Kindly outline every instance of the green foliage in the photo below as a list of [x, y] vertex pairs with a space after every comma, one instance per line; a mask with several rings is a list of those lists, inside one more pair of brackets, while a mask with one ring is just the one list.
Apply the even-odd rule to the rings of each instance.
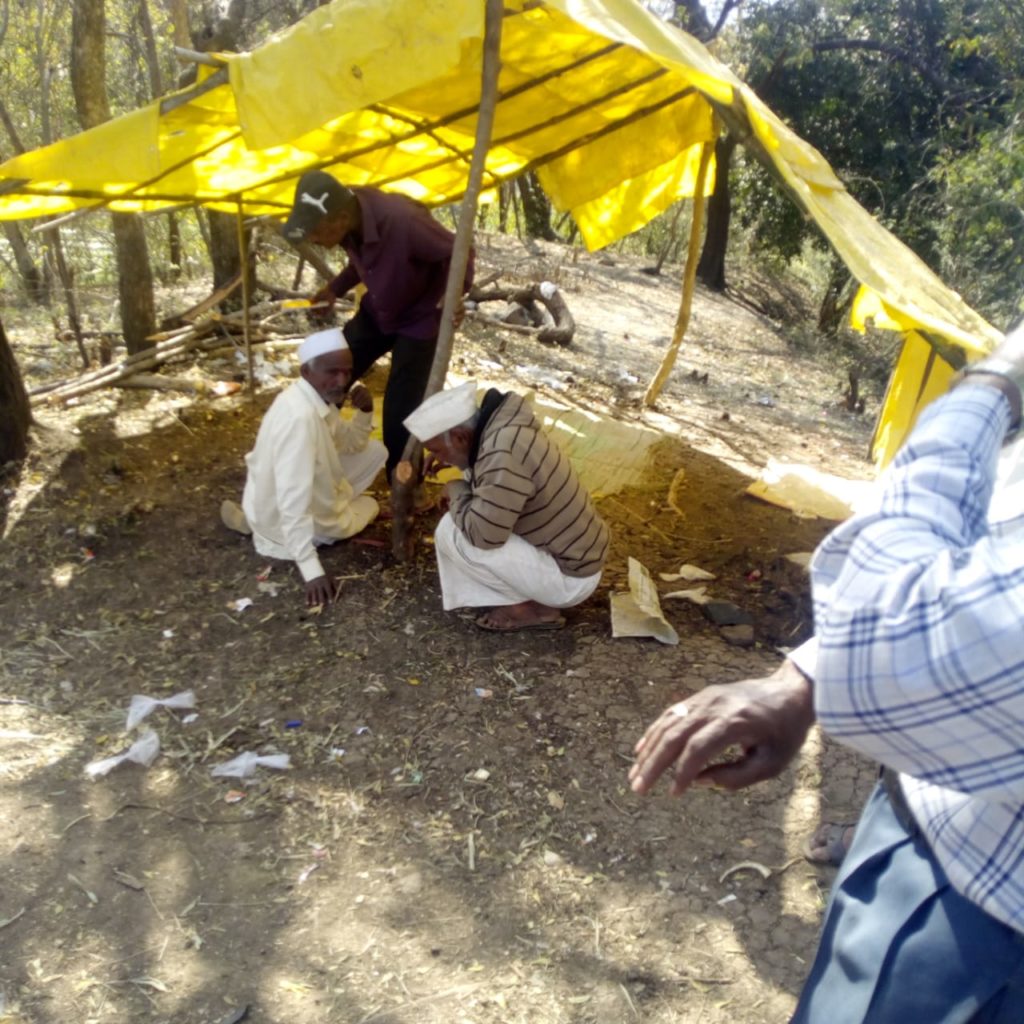
[[1011, 326], [1024, 314], [1024, 146], [1019, 135], [1024, 124], [1024, 105], [1018, 100], [1019, 114], [1010, 124], [979, 133], [974, 147], [961, 154], [943, 154], [931, 174], [939, 190], [935, 210], [942, 274], [956, 283], [966, 300], [1003, 328]]
[[[1018, 96], [1024, 60], [1024, 13], [1018, 5], [975, 0], [749, 0], [727, 43], [725, 55], [768, 103], [827, 158], [854, 197], [983, 312], [1002, 320], [1021, 307], [1021, 147], [1014, 134], [1022, 109]], [[793, 260], [818, 233], [753, 160], [737, 160], [732, 175], [736, 216], [757, 251], [783, 261]]]

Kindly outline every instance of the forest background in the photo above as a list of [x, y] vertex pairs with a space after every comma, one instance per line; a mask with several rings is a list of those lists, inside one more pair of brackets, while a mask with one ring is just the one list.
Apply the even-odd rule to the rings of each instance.
[[[983, 0], [726, 0], [718, 4], [654, 2], [650, 6], [706, 43], [828, 160], [857, 200], [911, 247], [972, 306], [1004, 330], [1018, 318], [1024, 304], [1021, 269], [1024, 262], [1024, 149], [1019, 134], [1024, 102], [1024, 4]], [[0, 4], [0, 158], [44, 145], [144, 104], [190, 80], [196, 69], [176, 57], [175, 46], [199, 52], [250, 49], [318, 6], [309, 0], [2, 0]], [[130, 353], [146, 347], [159, 322], [155, 286], [208, 277], [214, 289], [239, 272], [236, 226], [232, 217], [196, 209], [148, 217], [100, 214], [41, 232], [38, 224], [4, 222], [0, 246], [0, 280], [5, 306], [37, 306], [54, 324], [57, 337], [76, 342], [81, 363], [110, 356], [91, 352], [83, 339], [121, 335]], [[717, 143], [718, 168], [698, 274], [703, 285], [720, 292], [729, 286], [729, 268], [754, 264], [801, 279], [819, 312], [810, 328], [826, 340], [840, 331], [854, 291], [853, 281], [810, 222], [775, 188], [762, 166], [746, 156], [735, 137], [725, 133]], [[571, 220], [552, 210], [535, 178], [529, 173], [509, 185], [480, 218], [487, 227], [550, 240], [575, 238]], [[618, 246], [651, 255], [655, 270], [677, 258], [686, 233], [689, 205], [682, 203]], [[91, 298], [117, 287], [119, 302], [100, 302], [102, 323], [90, 323]], [[3, 402], [8, 404], [15, 370], [6, 362]]]
[[[786, 776], [736, 797], [710, 792], [638, 801], [625, 788], [634, 742], [654, 713], [700, 688], [768, 674], [811, 627], [805, 574], [787, 555], [810, 552], [829, 526], [750, 499], [745, 489], [770, 456], [861, 477], [870, 419], [837, 393], [837, 378], [859, 369], [872, 414], [901, 340], [887, 331], [858, 336], [844, 326], [854, 285], [818, 234], [728, 134], [718, 142], [718, 177], [707, 215], [691, 333], [657, 411], [640, 414], [639, 391], [663, 358], [677, 307], [692, 204], [682, 202], [607, 253], [582, 254], [572, 225], [526, 174], [480, 211], [479, 276], [558, 282], [579, 328], [567, 349], [466, 317], [453, 370], [572, 402], [635, 436], [656, 436], [641, 482], [599, 499], [614, 545], [600, 592], [561, 633], [496, 637], [442, 611], [429, 544], [404, 566], [389, 559], [387, 522], [325, 556], [345, 586], [344, 601], [323, 616], [304, 613], [297, 577], [258, 558], [215, 517], [221, 499], [241, 493], [245, 454], [282, 377], [252, 396], [109, 389], [65, 404], [38, 393], [34, 430], [18, 367], [33, 390], [143, 347], [165, 322], [240, 272], [236, 219], [187, 208], [145, 217], [77, 216], [58, 225], [0, 223], [0, 390], [0, 498], [4, 640], [0, 652], [0, 818], [11, 823], [0, 844], [0, 1018], [26, 1024], [66, 1021], [333, 1021], [504, 1024], [771, 1024], [789, 1017], [815, 945], [829, 873], [802, 860], [800, 843], [821, 820], [853, 821], [876, 769], [816, 732]], [[856, 198], [998, 328], [1022, 314], [1024, 3], [1012, 2], [738, 0], [661, 3], [656, 9], [703, 40], [828, 160]], [[151, 101], [195, 73], [174, 51], [250, 49], [316, 5], [298, 0], [0, 0], [0, 158], [50, 142]], [[744, 647], [686, 601], [663, 602], [680, 645], [610, 636], [606, 606], [637, 555], [657, 574], [689, 561], [717, 575], [714, 592], [754, 619]], [[155, 720], [166, 744], [159, 763], [87, 782], [83, 766], [118, 749], [130, 693], [168, 694], [194, 688], [200, 721]], [[252, 224], [255, 296], [314, 290], [294, 249]], [[212, 763], [250, 748], [290, 752], [293, 770], [237, 787], [210, 777]], [[243, 378], [236, 347], [178, 370], [178, 383]], [[14, 412], [30, 455], [18, 463]]]

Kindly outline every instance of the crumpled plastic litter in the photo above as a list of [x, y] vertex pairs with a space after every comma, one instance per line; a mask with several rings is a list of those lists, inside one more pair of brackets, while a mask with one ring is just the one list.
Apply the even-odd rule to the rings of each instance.
[[257, 767], [261, 767], [282, 770], [290, 768], [290, 755], [286, 754], [259, 755], [254, 752], [248, 751], [240, 754], [230, 760], [212, 768], [210, 773], [214, 777], [232, 777], [245, 778], [255, 774]]
[[124, 762], [129, 761], [149, 767], [160, 753], [160, 740], [156, 732], [152, 730], [146, 730], [125, 752], [88, 764], [85, 769], [86, 773], [93, 779], [107, 774], [114, 768]]
[[673, 582], [681, 580], [689, 581], [712, 580], [716, 578], [714, 574], [707, 571], [693, 564], [687, 563], [680, 566], [679, 572], [671, 573], [659, 573], [659, 577], [666, 582]]
[[676, 645], [679, 641], [678, 633], [667, 621], [661, 609], [657, 589], [646, 567], [630, 556], [628, 560], [628, 573], [629, 591], [611, 594], [612, 637], [652, 637], [665, 644]]
[[707, 586], [700, 586], [698, 587], [670, 592], [661, 596], [666, 599], [679, 599], [688, 600], [699, 605], [704, 605], [709, 603], [714, 599], [707, 592]]
[[187, 690], [175, 694], [168, 698], [160, 699], [138, 694], [132, 696], [127, 716], [125, 728], [128, 733], [132, 730], [159, 706], [175, 709], [193, 709], [197, 705], [193, 690]]

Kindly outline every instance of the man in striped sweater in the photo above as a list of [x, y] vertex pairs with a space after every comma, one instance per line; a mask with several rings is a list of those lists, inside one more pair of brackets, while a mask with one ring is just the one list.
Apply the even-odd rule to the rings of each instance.
[[404, 421], [408, 431], [422, 441], [430, 454], [428, 470], [447, 465], [463, 470], [464, 479], [451, 481], [444, 486], [449, 509], [437, 526], [435, 541], [444, 608], [477, 607], [488, 609], [475, 621], [481, 628], [499, 632], [561, 628], [566, 622], [559, 610], [579, 604], [594, 592], [599, 582], [609, 543], [608, 530], [566, 456], [542, 430], [528, 402], [518, 395], [489, 389], [477, 408], [475, 380], [432, 396]]

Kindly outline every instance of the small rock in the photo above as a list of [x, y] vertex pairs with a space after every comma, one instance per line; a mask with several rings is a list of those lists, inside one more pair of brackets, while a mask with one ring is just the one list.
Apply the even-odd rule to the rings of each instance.
[[731, 602], [717, 601], [710, 601], [701, 606], [705, 616], [718, 626], [753, 625], [753, 619], [751, 615]]
[[755, 642], [754, 631], [753, 627], [748, 624], [739, 624], [737, 625], [730, 625], [722, 627], [720, 631], [722, 638], [728, 643], [734, 646], [748, 648], [753, 646]]
[[544, 864], [549, 867], [554, 867], [560, 865], [563, 861], [562, 856], [551, 850], [545, 850], [543, 856]]

